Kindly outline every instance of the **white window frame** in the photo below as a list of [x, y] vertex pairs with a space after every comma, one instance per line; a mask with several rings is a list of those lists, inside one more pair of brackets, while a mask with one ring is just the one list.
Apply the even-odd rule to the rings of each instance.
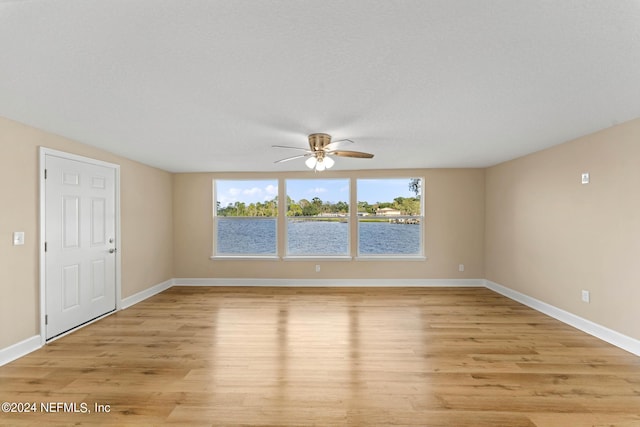
[[[284, 228], [283, 232], [284, 246], [284, 253], [283, 260], [291, 261], [300, 260], [313, 260], [317, 259], [324, 260], [352, 260], [351, 251], [352, 219], [351, 215], [352, 209], [351, 198], [352, 200], [351, 182], [353, 178], [332, 177], [330, 178], [292, 178], [284, 179], [282, 183], [284, 189], [285, 205], [282, 211], [284, 216]], [[297, 255], [289, 253], [289, 235], [288, 230], [289, 222], [289, 218], [286, 214], [289, 208], [286, 204], [288, 198], [287, 181], [302, 181], [304, 180], [311, 181], [326, 180], [345, 181], [350, 187], [348, 200], [349, 206], [349, 212], [345, 218], [347, 222], [347, 248], [345, 254], [305, 254]], [[314, 218], [312, 217], [301, 217], [304, 218]]]
[[[425, 180], [424, 176], [400, 176], [376, 177], [368, 177], [364, 176], [359, 178], [353, 178], [355, 181], [355, 202], [356, 212], [354, 213], [356, 218], [356, 225], [355, 229], [356, 235], [356, 255], [355, 260], [360, 261], [423, 261], [427, 259], [425, 255], [425, 240], [424, 236], [425, 232]], [[420, 205], [419, 228], [419, 239], [420, 252], [417, 254], [360, 254], [360, 223], [361, 217], [357, 217], [357, 196], [358, 181], [372, 180], [374, 179], [379, 180], [390, 179], [388, 180], [405, 179], [408, 181], [417, 178], [421, 179]], [[401, 215], [396, 218], [411, 218], [411, 216], [405, 215]], [[377, 216], [373, 218], [383, 218]], [[406, 225], [410, 227], [415, 225]]]
[[[276, 217], [219, 217], [217, 211], [217, 185], [219, 181], [235, 181], [239, 182], [246, 181], [262, 181], [269, 182], [276, 181], [279, 187], [281, 179], [265, 178], [260, 178], [250, 179], [246, 178], [236, 179], [229, 179], [220, 178], [212, 180], [212, 189], [213, 233], [212, 250], [213, 254], [209, 259], [218, 260], [245, 260], [249, 259], [268, 260], [279, 260], [278, 251], [279, 231], [278, 218], [281, 214], [280, 201], [278, 198], [278, 204]], [[218, 252], [217, 238], [218, 228], [218, 222], [219, 218], [235, 218], [240, 221], [245, 220], [247, 218], [263, 220], [275, 220], [275, 253], [271, 254], [222, 254]]]

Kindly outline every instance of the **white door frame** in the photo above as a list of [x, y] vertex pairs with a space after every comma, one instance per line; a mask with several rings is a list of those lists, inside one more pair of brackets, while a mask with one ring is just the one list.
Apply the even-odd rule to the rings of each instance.
[[[39, 190], [40, 204], [39, 215], [40, 219], [39, 238], [40, 243], [39, 252], [39, 260], [40, 272], [39, 276], [40, 288], [40, 329], [41, 345], [46, 344], [46, 326], [45, 322], [46, 308], [46, 279], [45, 256], [45, 210], [46, 206], [45, 195], [45, 163], [46, 156], [53, 156], [65, 159], [78, 161], [90, 164], [114, 168], [115, 172], [115, 234], [118, 250], [115, 254], [115, 262], [116, 312], [122, 308], [121, 293], [121, 232], [120, 187], [120, 165], [73, 154], [44, 147], [40, 147], [39, 158]], [[86, 323], [89, 324], [113, 313], [113, 311]], [[74, 331], [72, 330], [53, 338], [48, 341], [52, 341]]]

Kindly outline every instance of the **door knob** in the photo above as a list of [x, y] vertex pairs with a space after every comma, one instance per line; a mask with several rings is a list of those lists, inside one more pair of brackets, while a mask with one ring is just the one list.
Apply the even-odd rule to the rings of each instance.
[[114, 252], [115, 254], [116, 250], [115, 248], [111, 248], [110, 250], [109, 248], [109, 253], [113, 254]]

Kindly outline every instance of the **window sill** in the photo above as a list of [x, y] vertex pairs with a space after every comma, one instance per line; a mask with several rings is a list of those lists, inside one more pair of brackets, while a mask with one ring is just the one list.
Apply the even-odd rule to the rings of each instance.
[[328, 256], [316, 255], [306, 255], [302, 256], [286, 256], [282, 258], [285, 261], [308, 261], [319, 260], [340, 261], [351, 261], [353, 258], [347, 255], [340, 256], [326, 255]]
[[279, 261], [281, 258], [276, 255], [268, 255], [264, 256], [258, 255], [214, 255], [209, 257], [212, 260], [220, 261], [233, 260], [262, 260], [275, 261]]
[[355, 257], [355, 261], [426, 261], [428, 257], [419, 255], [417, 256], [405, 256], [399, 255], [401, 256], [384, 255], [378, 256], [368, 255], [366, 256], [359, 256]]
[[393, 256], [389, 255], [373, 256], [359, 256], [353, 257], [346, 255], [339, 256], [329, 255], [324, 256], [320, 255], [286, 256], [282, 258], [276, 255], [268, 255], [264, 256], [258, 255], [214, 255], [209, 258], [215, 261], [240, 260], [239, 261], [245, 260], [284, 261], [312, 261], [316, 260], [333, 261], [390, 261], [427, 261], [427, 256]]

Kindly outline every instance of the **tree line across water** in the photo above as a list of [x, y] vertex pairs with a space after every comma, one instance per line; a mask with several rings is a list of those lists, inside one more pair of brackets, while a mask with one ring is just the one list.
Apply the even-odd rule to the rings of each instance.
[[[349, 206], [347, 202], [341, 201], [336, 202], [324, 201], [317, 197], [312, 198], [311, 200], [303, 199], [296, 201], [287, 196], [287, 216], [316, 216], [326, 214], [346, 215], [349, 211]], [[410, 179], [409, 188], [417, 197], [397, 197], [391, 202], [378, 202], [371, 204], [365, 201], [358, 202], [358, 213], [374, 215], [378, 209], [390, 208], [399, 210], [402, 215], [415, 215], [420, 214], [420, 197], [421, 183], [420, 179]], [[277, 196], [272, 199], [264, 202], [247, 203], [238, 201], [225, 207], [221, 206], [220, 202], [216, 202], [217, 215], [229, 217], [277, 217]]]
[[[348, 214], [349, 210], [348, 203], [341, 201], [335, 202], [324, 201], [317, 197], [310, 200], [304, 199], [296, 201], [287, 196], [287, 216], [316, 216], [326, 214]], [[217, 216], [235, 217], [239, 216], [246, 217], [273, 217], [277, 216], [277, 197], [271, 200], [263, 202], [247, 203], [237, 201], [233, 204], [229, 204], [225, 207], [221, 207], [220, 202], [217, 202]], [[397, 197], [391, 202], [377, 202], [373, 204], [366, 202], [358, 202], [358, 212], [374, 215], [378, 209], [387, 208], [398, 209], [402, 215], [415, 215], [420, 213], [420, 197]]]

